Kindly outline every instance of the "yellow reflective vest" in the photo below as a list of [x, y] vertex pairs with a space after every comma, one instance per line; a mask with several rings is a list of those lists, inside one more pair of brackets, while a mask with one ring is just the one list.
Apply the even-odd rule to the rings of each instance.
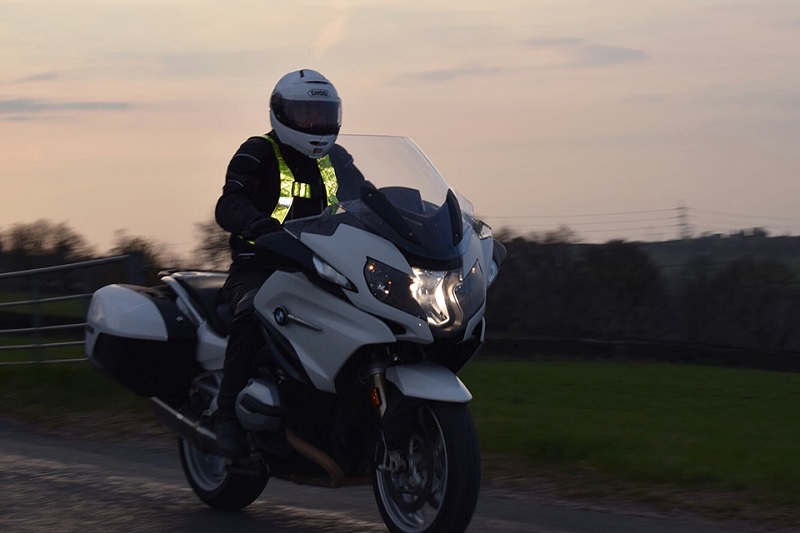
[[[309, 184], [296, 181], [294, 176], [282, 155], [278, 143], [268, 135], [261, 136], [269, 141], [273, 148], [278, 164], [280, 179], [280, 194], [278, 203], [270, 216], [283, 223], [292, 205], [294, 198], [311, 198], [311, 188]], [[336, 195], [338, 190], [338, 181], [329, 156], [325, 156], [316, 160], [326, 193], [327, 205], [338, 203]]]

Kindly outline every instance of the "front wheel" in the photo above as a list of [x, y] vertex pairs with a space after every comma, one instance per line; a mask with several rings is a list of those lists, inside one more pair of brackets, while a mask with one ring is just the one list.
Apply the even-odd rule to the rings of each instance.
[[382, 441], [378, 446], [373, 474], [373, 490], [381, 514], [388, 528], [394, 533], [461, 533], [469, 524], [477, 502], [480, 483], [480, 452], [474, 425], [466, 405], [435, 402], [428, 402], [421, 405], [408, 432], [404, 447], [397, 450], [386, 450]]
[[178, 438], [178, 445], [181, 462], [186, 478], [196, 495], [205, 503], [214, 508], [227, 511], [234, 511], [244, 508], [257, 499], [264, 489], [269, 479], [268, 473], [263, 469], [249, 471], [245, 473], [233, 473], [228, 470], [226, 458], [216, 455], [202, 452], [184, 438]]

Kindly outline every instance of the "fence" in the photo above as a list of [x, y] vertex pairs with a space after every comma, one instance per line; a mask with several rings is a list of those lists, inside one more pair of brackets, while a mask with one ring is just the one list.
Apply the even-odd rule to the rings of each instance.
[[[30, 355], [24, 360], [0, 361], [0, 366], [51, 363], [82, 362], [86, 358], [45, 358], [42, 353], [46, 350], [83, 346], [84, 340], [62, 340], [48, 343], [44, 338], [46, 334], [82, 330], [86, 327], [85, 318], [86, 305], [78, 307], [60, 317], [73, 320], [67, 323], [50, 325], [44, 325], [44, 307], [63, 302], [80, 301], [88, 302], [96, 288], [104, 284], [116, 282], [143, 283], [142, 257], [137, 254], [131, 254], [62, 265], [0, 274], [0, 283], [17, 283], [18, 291], [0, 292], [3, 296], [22, 294], [28, 295], [25, 299], [0, 302], [0, 315], [16, 317], [16, 323], [27, 314], [31, 325], [24, 327], [0, 328], [0, 356], [5, 352], [24, 353]], [[22, 335], [30, 337], [32, 341], [21, 344], [4, 344], [5, 335]], [[53, 291], [48, 289], [48, 277], [62, 282], [59, 293], [67, 290], [68, 294], [52, 295]], [[98, 275], [100, 269], [115, 264], [122, 265], [122, 271], [114, 274]], [[27, 307], [33, 310], [29, 313], [7, 313], [3, 310]], [[70, 277], [70, 283], [63, 282], [66, 276]], [[28, 289], [20, 291], [19, 286]]]

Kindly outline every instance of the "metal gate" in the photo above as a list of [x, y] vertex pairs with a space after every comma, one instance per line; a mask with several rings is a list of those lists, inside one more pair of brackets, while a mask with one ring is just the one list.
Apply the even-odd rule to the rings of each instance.
[[[88, 302], [95, 290], [104, 284], [116, 282], [142, 283], [143, 277], [141, 257], [137, 254], [131, 254], [49, 267], [0, 274], [0, 284], [16, 283], [16, 290], [4, 290], [0, 286], [0, 366], [51, 363], [80, 362], [85, 361], [85, 355], [74, 357], [77, 351], [74, 347], [83, 346], [84, 340], [75, 339], [85, 327], [85, 318]], [[65, 302], [84, 302], [77, 305], [64, 304], [54, 318], [48, 310]], [[48, 287], [48, 279], [63, 282], [60, 291], [54, 291]], [[72, 340], [54, 340], [46, 338], [51, 335], [72, 337]], [[109, 272], [108, 265], [116, 265], [116, 269]], [[63, 352], [59, 355], [47, 356], [55, 352]], [[7, 327], [12, 321], [16, 327]], [[26, 322], [24, 326], [19, 322]], [[70, 282], [66, 283], [67, 276]]]

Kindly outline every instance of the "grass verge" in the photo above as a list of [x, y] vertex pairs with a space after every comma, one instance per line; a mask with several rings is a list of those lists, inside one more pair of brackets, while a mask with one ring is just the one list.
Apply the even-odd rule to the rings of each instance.
[[72, 413], [86, 413], [108, 411], [125, 411], [142, 409], [146, 402], [104, 376], [87, 362], [86, 363], [10, 366], [0, 368], [0, 395], [4, 411], [33, 421], [46, 419]]
[[534, 472], [555, 485], [560, 494], [574, 498], [635, 500], [664, 509], [687, 508], [719, 518], [751, 519], [761, 523], [780, 522], [800, 527], [800, 470], [793, 466], [800, 463], [800, 412], [795, 407], [800, 396], [800, 375], [735, 369], [657, 364], [577, 362], [510, 362], [476, 361], [465, 369], [461, 376], [475, 396], [471, 408], [485, 454], [518, 459], [528, 466], [526, 473]]

